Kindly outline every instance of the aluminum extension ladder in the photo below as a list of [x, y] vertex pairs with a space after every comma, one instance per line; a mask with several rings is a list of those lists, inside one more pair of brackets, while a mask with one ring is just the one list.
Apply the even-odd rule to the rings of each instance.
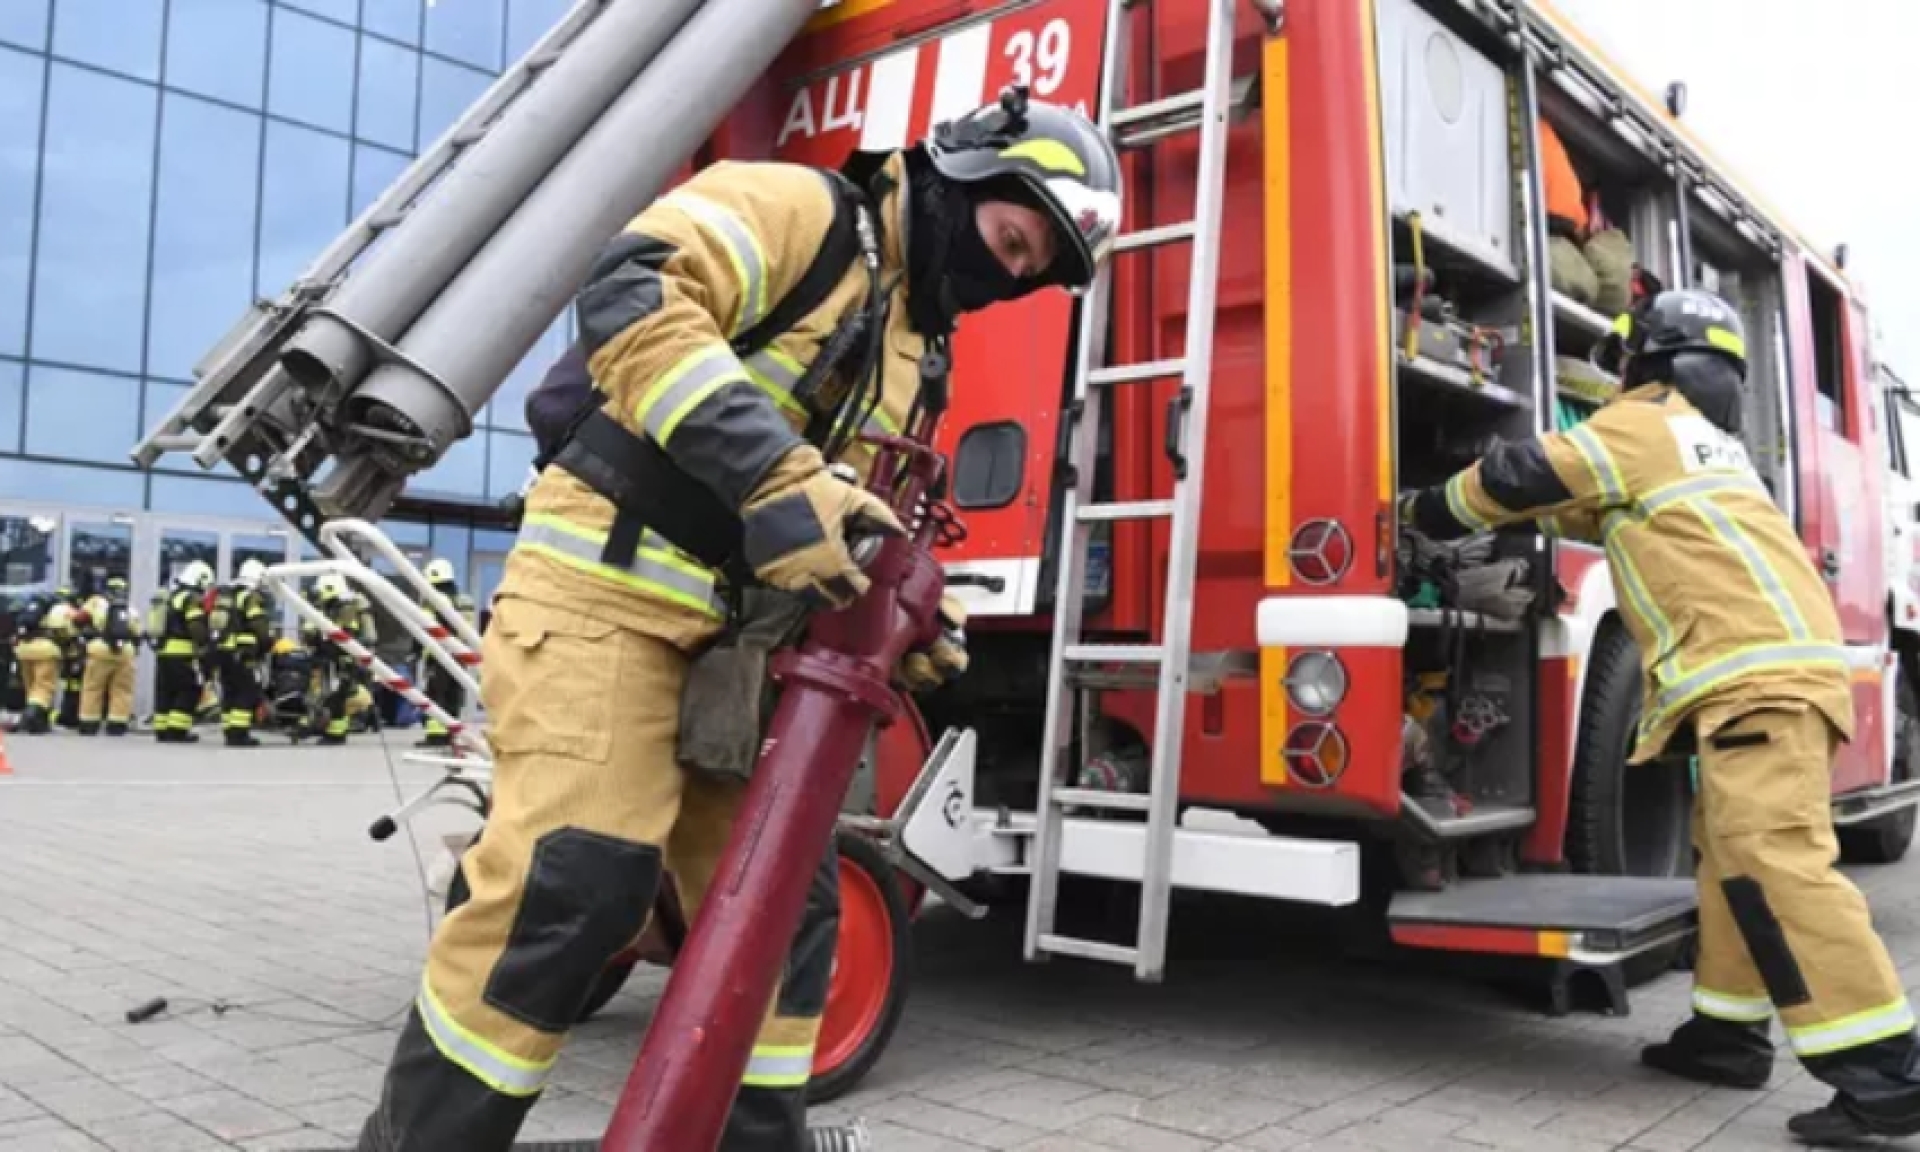
[[[1061, 514], [1065, 535], [1058, 570], [1024, 957], [1060, 954], [1132, 966], [1140, 981], [1159, 981], [1164, 970], [1190, 659], [1190, 637], [1204, 472], [1232, 77], [1232, 49], [1238, 0], [1206, 0], [1209, 8], [1203, 88], [1138, 106], [1126, 107], [1127, 19], [1138, 0], [1108, 0], [1108, 48], [1099, 99], [1099, 121], [1120, 149], [1139, 147], [1197, 127], [1199, 138], [1194, 219], [1122, 235], [1114, 253], [1141, 252], [1188, 240], [1192, 263], [1183, 357], [1116, 366], [1103, 363], [1110, 306], [1110, 265], [1085, 296], [1072, 398], [1063, 417], [1078, 423], [1067, 441], [1069, 487]], [[1146, 814], [1137, 941], [1131, 946], [1061, 935], [1055, 931], [1065, 816], [1068, 807]], [[1082, 682], [1081, 670], [1114, 663], [1153, 674], [1158, 696], [1149, 788], [1145, 794], [1066, 787], [1059, 780], [1072, 742], [1075, 712], [1098, 689]], [[1160, 643], [1144, 645], [1089, 644], [1082, 635], [1088, 553], [1093, 526], [1103, 522], [1170, 520], [1170, 538]], [[1107, 389], [1177, 376], [1183, 383], [1168, 418], [1185, 420], [1168, 435], [1175, 477], [1171, 499], [1119, 503], [1092, 503], [1093, 464]]]

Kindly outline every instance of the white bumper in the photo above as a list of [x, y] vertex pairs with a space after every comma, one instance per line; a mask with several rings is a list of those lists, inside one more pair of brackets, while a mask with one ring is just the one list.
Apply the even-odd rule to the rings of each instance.
[[1260, 647], [1381, 647], [1404, 648], [1409, 630], [1409, 610], [1401, 600], [1385, 597], [1361, 596], [1304, 596], [1262, 599], [1257, 608], [1257, 636]]

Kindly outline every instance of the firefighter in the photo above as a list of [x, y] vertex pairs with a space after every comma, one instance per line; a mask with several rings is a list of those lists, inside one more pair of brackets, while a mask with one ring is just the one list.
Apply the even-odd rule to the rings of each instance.
[[60, 631], [65, 613], [56, 610], [62, 606], [44, 595], [37, 595], [28, 600], [19, 617], [18, 627], [21, 639], [16, 648], [16, 656], [20, 663], [26, 706], [17, 730], [27, 734], [45, 734], [51, 730], [51, 720], [59, 687], [62, 650]]
[[88, 629], [83, 599], [69, 586], [62, 586], [56, 593], [56, 610], [52, 618], [58, 634], [56, 640], [61, 650], [60, 671], [60, 699], [56, 722], [58, 726], [76, 730], [79, 726], [79, 706], [83, 687], [84, 667], [88, 636]]
[[[821, 606], [850, 603], [868, 587], [846, 544], [849, 532], [899, 532], [890, 509], [828, 466], [869, 467], [872, 451], [833, 435], [834, 426], [900, 428], [927, 378], [943, 381], [947, 339], [960, 315], [1046, 287], [1086, 287], [1109, 250], [1121, 211], [1117, 161], [1105, 136], [1082, 116], [1011, 93], [905, 151], [856, 154], [844, 171], [870, 206], [878, 250], [826, 283], [837, 286], [759, 352], [737, 357], [730, 344], [788, 298], [834, 234], [837, 194], [824, 174], [791, 164], [729, 163], [708, 167], [646, 209], [602, 252], [576, 302], [584, 361], [597, 388], [589, 415], [532, 487], [485, 638], [483, 691], [495, 761], [491, 817], [461, 866], [472, 895], [437, 927], [418, 997], [359, 1145], [362, 1152], [452, 1148], [492, 1152], [510, 1147], [601, 967], [639, 935], [667, 870], [689, 915], [695, 914], [727, 838], [746, 781], [682, 768], [676, 749], [688, 665], [722, 635], [748, 584]], [[755, 1043], [720, 1146], [723, 1152], [799, 1152], [824, 1144], [858, 1144], [843, 1130], [807, 1128], [804, 1102], [839, 920], [835, 857], [793, 863], [817, 872], [805, 915], [788, 949], [785, 976]], [[964, 666], [958, 607], [949, 607], [951, 634], [903, 674], [952, 675]], [[832, 377], [806, 371], [827, 346], [853, 348]], [[829, 345], [836, 330], [861, 336]]]
[[[307, 649], [322, 657], [318, 665], [326, 677], [327, 691], [324, 702], [328, 723], [317, 743], [336, 746], [345, 744], [355, 718], [368, 711], [373, 701], [365, 682], [365, 672], [358, 660], [333, 638], [308, 625], [302, 632]], [[314, 585], [314, 606], [327, 615], [336, 630], [370, 648], [376, 642], [371, 618], [342, 575], [329, 572], [317, 578]]]
[[215, 576], [211, 567], [203, 561], [194, 560], [183, 567], [176, 576], [166, 601], [162, 627], [156, 634], [156, 680], [154, 727], [157, 742], [197, 744], [199, 737], [192, 730], [202, 695], [201, 664], [212, 643], [205, 598]]
[[84, 735], [98, 735], [104, 717], [107, 736], [125, 736], [131, 721], [134, 701], [137, 652], [141, 629], [128, 604], [127, 580], [117, 576], [106, 580], [103, 593], [97, 593], [84, 603], [90, 626], [79, 713], [79, 732]]
[[1673, 737], [1698, 753], [1701, 794], [1694, 813], [1701, 928], [1691, 1019], [1641, 1055], [1652, 1067], [1706, 1083], [1759, 1088], [1772, 1071], [1771, 1020], [1778, 1013], [1792, 1049], [1810, 1074], [1837, 1090], [1830, 1104], [1788, 1121], [1794, 1134], [1813, 1143], [1920, 1132], [1920, 1063], [1913, 1012], [1861, 894], [1839, 871], [1829, 800], [1831, 762], [1838, 743], [1853, 736], [1851, 679], [1833, 602], [1794, 530], [1757, 478], [1740, 437], [1746, 366], [1743, 329], [1735, 312], [1711, 292], [1676, 289], [1647, 298], [1619, 320], [1598, 357], [1624, 381], [1619, 397], [1571, 432], [1498, 445], [1482, 461], [1438, 487], [1402, 498], [1401, 517], [1429, 536], [1450, 536], [1538, 518], [1549, 532], [1605, 543], [1625, 624], [1642, 651], [1647, 691], [1632, 764], [1659, 756]]
[[266, 566], [256, 557], [244, 561], [228, 597], [229, 605], [219, 635], [219, 666], [225, 743], [231, 747], [257, 747], [260, 743], [251, 730], [262, 696], [260, 679], [264, 653], [272, 632], [272, 612], [259, 588]]
[[[415, 643], [415, 656], [421, 665], [420, 678], [425, 694], [447, 714], [458, 719], [465, 705], [464, 690], [436, 661], [427, 656], [421, 646]], [[458, 588], [451, 560], [438, 556], [425, 567], [423, 575], [427, 582], [450, 601], [461, 615], [471, 619], [474, 606], [472, 599]], [[451, 744], [448, 726], [429, 714], [425, 723], [425, 735], [418, 747], [445, 747]], [[451, 632], [451, 627], [423, 596], [421, 605]]]

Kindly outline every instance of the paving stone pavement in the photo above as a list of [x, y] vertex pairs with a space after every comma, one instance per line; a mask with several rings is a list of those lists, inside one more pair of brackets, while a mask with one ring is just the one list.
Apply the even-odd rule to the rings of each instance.
[[[973, 923], [937, 909], [918, 927], [914, 994], [892, 1046], [860, 1088], [816, 1117], [865, 1116], [881, 1152], [1369, 1152], [1604, 1152], [1791, 1148], [1782, 1121], [1827, 1094], [1784, 1057], [1767, 1092], [1704, 1091], [1642, 1071], [1633, 1054], [1685, 1012], [1686, 977], [1675, 972], [1635, 990], [1631, 1015], [1551, 1017], [1486, 974], [1422, 954], [1356, 955], [1333, 944], [1340, 922], [1239, 899], [1182, 901], [1165, 984], [1140, 986], [1126, 972], [1069, 960], [1031, 967], [1020, 962], [1017, 915]], [[0, 777], [0, 1152], [346, 1149], [376, 1094], [395, 1027], [417, 983], [429, 916], [406, 838], [374, 843], [364, 829], [395, 797], [387, 759], [369, 738], [349, 747], [226, 751], [210, 741], [188, 749], [68, 735], [6, 738], [13, 775]], [[603, 1129], [665, 974], [643, 970], [605, 1012], [578, 1030], [523, 1135], [529, 1139], [590, 1138]], [[1854, 871], [1910, 985], [1920, 974], [1920, 855], [1913, 864]], [[447, 811], [421, 821], [422, 848], [467, 818]], [[157, 995], [171, 1007], [147, 1023], [127, 1024], [125, 1011]], [[429, 770], [395, 763], [409, 789]], [[394, 733], [395, 759], [414, 734]]]

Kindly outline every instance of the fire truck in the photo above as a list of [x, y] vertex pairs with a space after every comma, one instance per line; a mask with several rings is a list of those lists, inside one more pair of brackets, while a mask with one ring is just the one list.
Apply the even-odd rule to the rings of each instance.
[[[199, 383], [135, 451], [230, 463], [310, 537], [340, 518], [375, 517], [455, 440], [569, 298], [599, 244], [675, 178], [725, 157], [838, 166], [852, 149], [899, 148], [1010, 87], [1085, 110], [1112, 133], [1126, 168], [1126, 221], [1109, 274], [1082, 298], [1043, 294], [966, 319], [953, 341], [954, 389], [938, 447], [948, 455], [957, 532], [940, 557], [970, 612], [971, 671], [876, 733], [844, 815], [841, 949], [815, 1073], [826, 1094], [844, 1090], [885, 1048], [911, 973], [907, 922], [932, 896], [970, 916], [1004, 903], [1025, 917], [1024, 955], [1116, 963], [1161, 980], [1176, 889], [1376, 912], [1399, 946], [1528, 957], [1601, 973], [1681, 949], [1693, 930], [1690, 758], [1624, 764], [1641, 705], [1639, 653], [1619, 622], [1605, 551], [1516, 529], [1439, 550], [1406, 538], [1392, 513], [1397, 494], [1443, 480], [1493, 442], [1577, 425], [1616, 387], [1587, 357], [1615, 319], [1553, 288], [1537, 127], [1551, 124], [1595, 203], [1630, 241], [1634, 263], [1666, 284], [1712, 287], [1740, 310], [1752, 359], [1745, 425], [1752, 460], [1833, 590], [1853, 671], [1858, 730], [1833, 772], [1833, 814], [1849, 861], [1895, 861], [1914, 835], [1917, 611], [1888, 462], [1904, 460], [1870, 347], [1867, 305], [1836, 257], [1815, 250], [1683, 126], [1684, 87], [1646, 94], [1565, 19], [1537, 0], [632, 0], [584, 0], [278, 299], [260, 302], [201, 366]], [[1077, 928], [1076, 904], [1117, 886], [1132, 898], [1119, 938]], [[669, 963], [680, 934], [669, 893], [637, 955]], [[1462, 605], [1465, 576], [1498, 566], [1506, 607]]]

